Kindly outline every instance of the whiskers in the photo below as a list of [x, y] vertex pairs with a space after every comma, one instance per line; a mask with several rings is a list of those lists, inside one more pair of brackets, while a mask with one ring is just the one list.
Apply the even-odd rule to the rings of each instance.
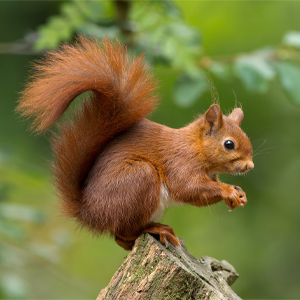
[[[272, 149], [275, 149], [276, 147], [261, 148], [265, 145], [266, 141], [266, 138], [261, 144], [254, 152], [252, 157], [254, 158], [255, 157], [262, 154], [268, 154], [270, 153], [265, 151]], [[260, 140], [255, 140], [258, 141]], [[256, 141], [252, 142], [253, 143]]]

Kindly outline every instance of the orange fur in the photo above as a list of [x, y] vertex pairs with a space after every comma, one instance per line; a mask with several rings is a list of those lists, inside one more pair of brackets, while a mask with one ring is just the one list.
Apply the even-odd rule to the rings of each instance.
[[[52, 142], [56, 160], [53, 166], [56, 186], [65, 212], [69, 217], [74, 217], [84, 226], [96, 233], [108, 233], [114, 235], [117, 243], [125, 249], [131, 249], [135, 239], [143, 232], [158, 234], [162, 242], [167, 243], [167, 238], [175, 245], [180, 245], [179, 240], [169, 226], [158, 223], [153, 219], [162, 204], [160, 199], [163, 187], [174, 202], [201, 206], [210, 205], [225, 199], [226, 204], [232, 209], [245, 204], [247, 200], [244, 192], [238, 187], [219, 182], [217, 174], [221, 172], [233, 173], [243, 173], [253, 168], [251, 143], [240, 127], [243, 116], [242, 110], [238, 107], [227, 117], [223, 115], [218, 105], [212, 105], [205, 114], [189, 125], [180, 129], [173, 129], [150, 121], [144, 118], [154, 109], [157, 99], [153, 94], [155, 90], [155, 82], [151, 74], [147, 70], [141, 56], [135, 59], [130, 59], [124, 46], [117, 42], [113, 43], [105, 38], [101, 43], [81, 37], [79, 42], [72, 46], [64, 45], [59, 51], [49, 53], [45, 60], [35, 67], [36, 73], [22, 95], [17, 109], [24, 117], [34, 117], [33, 128], [39, 133], [43, 132], [53, 125], [64, 112], [77, 95], [89, 90], [93, 94], [83, 102], [82, 108], [75, 112], [73, 120], [62, 121], [59, 125], [59, 134], [54, 135]], [[225, 149], [224, 142], [227, 138], [235, 142], [235, 150]]]

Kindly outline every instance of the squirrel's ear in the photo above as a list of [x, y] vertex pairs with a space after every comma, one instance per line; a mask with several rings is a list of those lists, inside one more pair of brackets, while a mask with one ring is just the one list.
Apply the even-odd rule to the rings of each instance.
[[206, 111], [205, 116], [206, 133], [211, 134], [218, 130], [222, 125], [223, 121], [222, 114], [221, 110], [219, 106], [215, 104], [214, 104], [210, 106], [210, 108]]
[[232, 112], [228, 117], [230, 119], [235, 122], [236, 122], [240, 127], [244, 116], [244, 114], [241, 108], [235, 108]]

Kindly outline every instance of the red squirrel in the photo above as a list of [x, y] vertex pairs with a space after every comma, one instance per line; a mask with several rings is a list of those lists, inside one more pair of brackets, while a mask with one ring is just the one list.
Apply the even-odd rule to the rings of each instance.
[[58, 51], [50, 52], [43, 61], [35, 66], [35, 73], [22, 94], [17, 109], [24, 117], [33, 117], [32, 129], [39, 133], [45, 132], [57, 121], [76, 97], [86, 91], [92, 91], [85, 97], [81, 108], [73, 113], [73, 118], [59, 122], [59, 132], [54, 134], [52, 141], [55, 157], [54, 169], [55, 183], [64, 213], [68, 216], [75, 218], [85, 227], [89, 228], [92, 232], [112, 235], [120, 246], [130, 251], [137, 237], [143, 233], [150, 233], [158, 235], [162, 243], [167, 244], [169, 240], [174, 246], [180, 246], [179, 240], [171, 227], [158, 223], [165, 209], [171, 205], [188, 204], [200, 207], [214, 204], [224, 199], [231, 210], [237, 207], [243, 207], [247, 201], [244, 191], [239, 187], [220, 182], [217, 173], [242, 174], [254, 168], [251, 143], [240, 127], [244, 115], [241, 108], [236, 108], [227, 116], [223, 115], [218, 104], [212, 104], [206, 112], [184, 128], [173, 129], [144, 118], [155, 108], [158, 98], [154, 93], [156, 89], [156, 82], [141, 56], [133, 58], [128, 55], [126, 47], [117, 41], [113, 42], [106, 38], [101, 41], [80, 37], [78, 41], [72, 45], [65, 44]]

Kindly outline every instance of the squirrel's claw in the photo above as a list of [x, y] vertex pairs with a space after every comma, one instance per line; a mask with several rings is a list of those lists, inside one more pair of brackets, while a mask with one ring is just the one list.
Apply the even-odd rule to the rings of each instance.
[[181, 246], [180, 242], [178, 238], [175, 234], [172, 228], [167, 225], [162, 224], [158, 223], [150, 223], [143, 231], [142, 233], [150, 233], [159, 235], [159, 238], [162, 243], [165, 244], [166, 248], [168, 245], [168, 241], [170, 241], [175, 247], [177, 246]]

